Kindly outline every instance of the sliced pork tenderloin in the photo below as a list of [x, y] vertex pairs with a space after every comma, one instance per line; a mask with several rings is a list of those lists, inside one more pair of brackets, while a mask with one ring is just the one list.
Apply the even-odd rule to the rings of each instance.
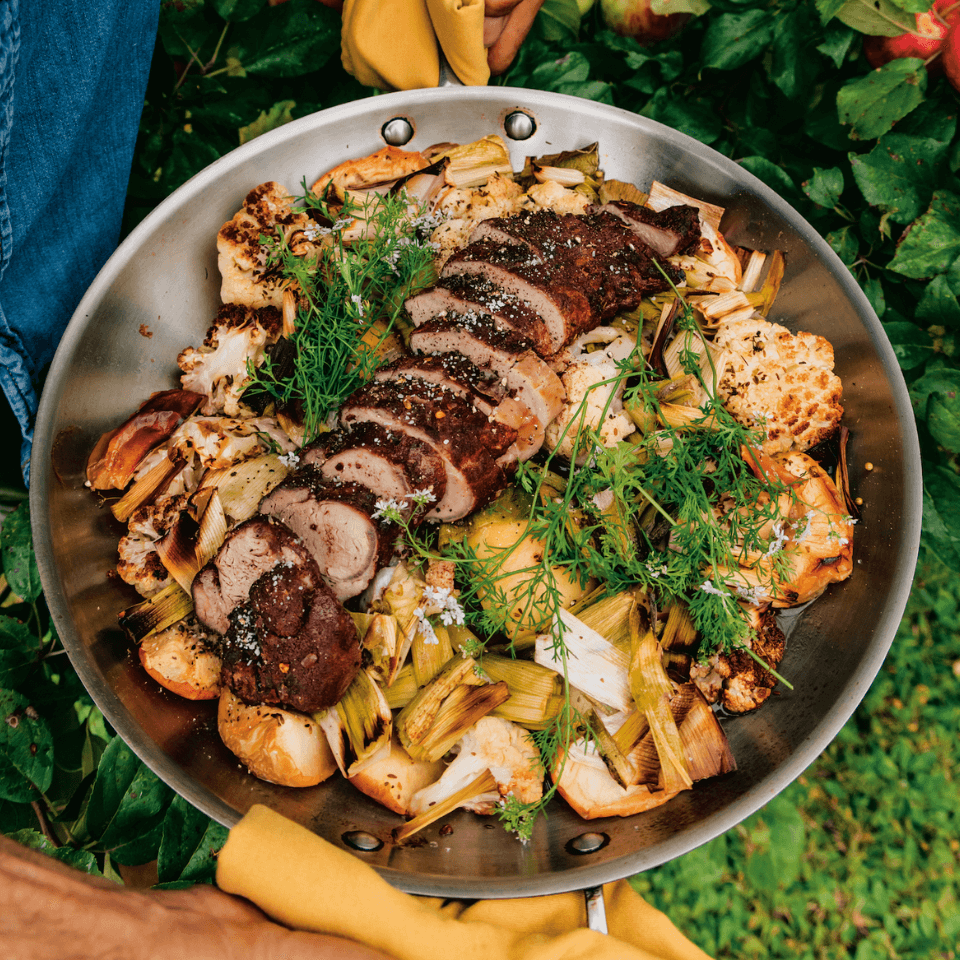
[[519, 244], [501, 244], [483, 240], [471, 244], [451, 255], [441, 272], [441, 279], [460, 274], [479, 276], [515, 295], [544, 320], [549, 338], [549, 355], [556, 353], [580, 334], [598, 326], [605, 318], [583, 291], [583, 278], [566, 276], [553, 268], [540, 257]]
[[474, 274], [454, 274], [440, 279], [436, 285], [408, 299], [404, 305], [414, 325], [418, 326], [435, 317], [442, 317], [449, 313], [465, 314], [472, 313], [483, 313], [492, 317], [498, 327], [513, 331], [529, 340], [534, 350], [542, 357], [552, 356], [556, 351], [546, 324], [542, 317], [520, 298], [482, 276]]
[[522, 417], [515, 425], [519, 432], [520, 459], [529, 459], [541, 446], [545, 428], [560, 412], [566, 394], [560, 379], [534, 351], [530, 342], [518, 334], [498, 329], [489, 316], [471, 313], [464, 315], [451, 314], [425, 322], [410, 334], [410, 347], [415, 353], [442, 354], [452, 351], [462, 354], [483, 370], [489, 370], [533, 417]]
[[232, 611], [222, 646], [222, 681], [246, 703], [281, 707], [307, 712], [321, 710], [338, 702], [360, 669], [361, 655], [358, 632], [350, 616], [327, 585], [306, 575], [304, 566], [280, 564], [260, 576], [250, 589], [249, 600]]
[[[326, 434], [301, 453], [301, 464], [317, 466], [326, 479], [361, 484], [369, 488], [380, 498], [413, 505], [412, 494], [428, 490], [437, 502], [443, 499], [446, 486], [446, 471], [443, 459], [430, 444], [401, 432], [392, 431], [373, 422], [364, 422], [349, 430], [340, 430]], [[427, 512], [411, 510], [411, 519], [415, 520]]]
[[343, 483], [326, 479], [317, 467], [307, 466], [288, 477], [269, 493], [260, 504], [260, 513], [277, 518], [299, 536], [316, 561], [322, 576], [338, 600], [343, 601], [362, 593], [377, 572], [391, 558], [398, 530], [395, 525], [375, 518], [377, 496], [368, 488], [355, 483]]
[[247, 601], [251, 586], [265, 573], [280, 565], [301, 569], [306, 580], [315, 584], [321, 583], [320, 571], [310, 552], [297, 536], [282, 523], [267, 516], [256, 516], [238, 525], [228, 533], [216, 556], [201, 569], [193, 581], [192, 590], [196, 616], [203, 625], [219, 634], [225, 634], [229, 626], [229, 615], [239, 605]]
[[504, 381], [489, 367], [483, 369], [459, 352], [442, 353], [405, 358], [377, 371], [376, 379], [404, 382], [420, 379], [446, 387], [472, 403], [474, 407], [491, 421], [502, 423], [516, 431], [517, 439], [506, 455], [511, 460], [527, 460], [540, 449], [540, 423], [527, 404], [515, 396], [507, 389]]
[[370, 422], [428, 443], [443, 458], [446, 471], [446, 488], [444, 494], [427, 515], [428, 519], [451, 520], [460, 519], [491, 500], [506, 486], [512, 467], [510, 451], [516, 440], [516, 431], [481, 414], [470, 402], [451, 390], [423, 380], [417, 379], [403, 382], [375, 381], [361, 388], [348, 398], [341, 409], [340, 418], [342, 426], [349, 427]]
[[623, 200], [589, 207], [589, 213], [607, 213], [619, 218], [647, 245], [663, 257], [692, 253], [701, 241], [701, 228], [698, 208], [688, 205], [671, 206], [660, 212]]
[[664, 273], [677, 285], [684, 276], [661, 258], [619, 218], [603, 211], [585, 216], [559, 215], [549, 209], [481, 222], [471, 233], [470, 240], [523, 245], [560, 275], [570, 278], [577, 277], [580, 286], [603, 317], [638, 306], [641, 296], [669, 289]]

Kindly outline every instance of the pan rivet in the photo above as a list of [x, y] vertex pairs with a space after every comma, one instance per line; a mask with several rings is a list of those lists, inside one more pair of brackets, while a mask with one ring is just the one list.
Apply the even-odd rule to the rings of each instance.
[[536, 130], [536, 124], [532, 117], [526, 113], [521, 111], [515, 111], [506, 116], [504, 123], [504, 127], [505, 131], [510, 138], [516, 140], [525, 140], [530, 138]]
[[382, 138], [391, 146], [399, 147], [408, 143], [414, 137], [414, 130], [412, 125], [406, 118], [400, 117], [395, 117], [384, 124], [381, 130]]
[[356, 850], [364, 852], [370, 852], [378, 850], [383, 847], [383, 841], [369, 833], [362, 831], [350, 831], [342, 834], [342, 840], [348, 846]]
[[594, 833], [590, 832], [579, 835], [570, 840], [567, 844], [568, 851], [575, 854], [588, 854], [596, 852], [606, 845], [609, 841], [609, 837], [601, 833]]

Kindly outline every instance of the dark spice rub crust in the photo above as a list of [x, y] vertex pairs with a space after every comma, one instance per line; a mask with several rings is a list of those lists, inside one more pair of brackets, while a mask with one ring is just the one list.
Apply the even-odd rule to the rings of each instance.
[[[324, 435], [301, 453], [301, 465], [317, 467], [326, 479], [363, 484], [378, 496], [401, 502], [416, 492], [429, 490], [438, 503], [443, 497], [446, 487], [446, 472], [443, 459], [431, 445], [401, 432], [393, 431], [372, 422], [364, 422], [349, 430], [340, 430]], [[412, 517], [416, 520], [427, 511], [423, 510]]]
[[322, 576], [340, 601], [359, 595], [370, 582], [378, 570], [390, 560], [398, 532], [396, 525], [374, 519], [377, 497], [370, 489], [359, 484], [330, 481], [315, 466], [307, 466], [288, 477], [261, 501], [260, 512], [276, 517], [299, 536], [316, 561]]
[[506, 485], [511, 464], [501, 464], [517, 437], [517, 431], [484, 416], [462, 397], [450, 390], [423, 380], [417, 379], [403, 382], [375, 381], [363, 387], [348, 398], [341, 410], [341, 424], [348, 426], [368, 421], [411, 436], [430, 444], [443, 459], [447, 473], [447, 484], [444, 498], [436, 504], [428, 517], [446, 520], [459, 519], [493, 499]]
[[315, 583], [300, 566], [281, 564], [261, 576], [251, 587], [249, 601], [237, 607], [230, 615], [230, 625], [222, 644], [222, 681], [239, 697], [249, 704], [263, 704], [310, 712], [326, 708], [338, 702], [360, 669], [361, 657], [358, 633], [351, 617], [323, 581]]
[[320, 583], [320, 571], [306, 547], [287, 526], [269, 517], [255, 516], [239, 525], [228, 533], [216, 556], [201, 569], [191, 585], [196, 617], [203, 625], [219, 634], [224, 634], [229, 626], [229, 614], [240, 604], [247, 600], [251, 586], [264, 574], [280, 564], [297, 566], [314, 583]]

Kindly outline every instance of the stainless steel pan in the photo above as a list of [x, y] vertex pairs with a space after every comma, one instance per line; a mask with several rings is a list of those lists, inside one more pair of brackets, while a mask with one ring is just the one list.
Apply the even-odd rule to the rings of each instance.
[[[155, 772], [198, 807], [229, 826], [254, 802], [266, 803], [372, 864], [393, 884], [413, 893], [470, 897], [502, 897], [550, 893], [589, 887], [663, 863], [718, 835], [761, 807], [817, 757], [860, 702], [889, 648], [909, 591], [919, 540], [921, 500], [918, 444], [907, 392], [880, 324], [847, 269], [801, 217], [762, 183], [699, 142], [625, 111], [565, 96], [503, 88], [451, 88], [380, 96], [306, 117], [243, 146], [194, 177], [147, 218], [112, 257], [81, 302], [56, 356], [42, 401], [36, 432], [31, 499], [41, 574], [56, 625], [80, 676], [112, 725]], [[122, 421], [147, 394], [175, 383], [175, 356], [187, 344], [199, 344], [219, 302], [215, 235], [252, 187], [270, 178], [294, 188], [346, 158], [362, 156], [382, 146], [384, 125], [399, 117], [410, 122], [413, 148], [505, 131], [534, 133], [524, 141], [510, 140], [514, 160], [599, 141], [606, 174], [646, 186], [654, 178], [728, 208], [723, 227], [736, 244], [787, 251], [787, 276], [771, 318], [830, 338], [844, 386], [853, 487], [866, 504], [857, 530], [855, 575], [794, 618], [782, 671], [796, 683], [754, 714], [725, 722], [740, 769], [736, 773], [701, 785], [660, 809], [635, 817], [584, 822], [557, 801], [524, 846], [482, 817], [454, 816], [452, 834], [429, 829], [421, 846], [397, 848], [388, 839], [398, 819], [341, 780], [300, 791], [271, 786], [248, 776], [217, 739], [213, 707], [170, 696], [145, 676], [116, 625], [116, 613], [135, 598], [109, 577], [121, 529], [83, 487], [83, 464], [97, 435]]]

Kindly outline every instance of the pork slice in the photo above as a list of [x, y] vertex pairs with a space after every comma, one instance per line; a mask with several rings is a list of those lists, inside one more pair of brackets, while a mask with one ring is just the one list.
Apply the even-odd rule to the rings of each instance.
[[555, 352], [548, 328], [542, 317], [519, 297], [478, 274], [455, 274], [439, 280], [436, 285], [408, 299], [405, 305], [414, 325], [419, 325], [436, 316], [443, 316], [450, 312], [461, 314], [473, 312], [489, 314], [498, 327], [512, 330], [528, 339], [539, 356], [550, 356]]
[[228, 533], [216, 556], [203, 567], [193, 581], [192, 590], [196, 616], [203, 625], [219, 634], [225, 634], [229, 626], [229, 615], [239, 605], [247, 601], [251, 586], [265, 573], [280, 565], [299, 568], [312, 583], [320, 583], [320, 572], [310, 552], [294, 533], [280, 521], [264, 516], [256, 516], [238, 525]]
[[564, 276], [562, 271], [556, 271], [539, 256], [519, 244], [497, 244], [490, 241], [477, 241], [453, 254], [442, 268], [441, 279], [458, 274], [477, 275], [515, 295], [543, 319], [549, 339], [549, 355], [556, 353], [582, 333], [599, 325], [605, 318], [577, 284], [581, 277]]
[[521, 417], [514, 425], [520, 433], [521, 459], [527, 459], [539, 449], [547, 425], [560, 413], [566, 393], [560, 379], [533, 350], [529, 341], [513, 333], [498, 329], [487, 316], [475, 314], [460, 315], [450, 314], [446, 317], [429, 320], [410, 334], [410, 349], [420, 353], [443, 353], [454, 350], [464, 355], [480, 368], [490, 370], [528, 411], [533, 420]]
[[442, 386], [463, 397], [485, 416], [490, 417], [499, 405], [507, 396], [507, 391], [501, 383], [462, 354], [454, 352], [433, 355], [405, 357], [379, 369], [375, 375], [375, 379], [385, 381], [408, 382], [419, 379]]
[[261, 513], [278, 518], [299, 536], [316, 561], [322, 576], [340, 602], [355, 596], [364, 590], [376, 573], [391, 558], [398, 530], [395, 525], [378, 521], [375, 517], [377, 496], [368, 488], [355, 483], [343, 483], [327, 480], [316, 467], [307, 466], [285, 479], [264, 498], [260, 505]]
[[666, 257], [690, 253], [696, 249], [701, 239], [701, 225], [697, 208], [689, 205], [677, 205], [658, 212], [627, 201], [611, 201], [600, 206], [591, 207], [589, 212], [605, 212], [619, 218], [644, 242], [661, 256]]
[[481, 222], [471, 234], [471, 240], [522, 245], [566, 277], [574, 278], [599, 313], [605, 318], [623, 310], [635, 309], [643, 295], [665, 290], [670, 286], [663, 274], [667, 274], [674, 283], [682, 282], [682, 274], [663, 260], [620, 219], [605, 212], [598, 212], [588, 216], [560, 215], [552, 211], [534, 211], [505, 218], [496, 218]]
[[248, 703], [282, 707], [307, 712], [321, 710], [338, 702], [360, 669], [361, 655], [358, 632], [350, 616], [327, 585], [320, 580], [314, 583], [303, 575], [303, 568], [279, 565], [260, 576], [250, 589], [249, 600], [233, 610], [222, 647], [222, 680], [239, 697]]
[[391, 379], [401, 382], [419, 378], [444, 386], [471, 402], [477, 410], [490, 420], [504, 424], [517, 432], [517, 439], [500, 460], [500, 462], [530, 459], [539, 449], [542, 441], [539, 421], [524, 401], [507, 389], [505, 380], [488, 367], [482, 368], [458, 352], [448, 352], [406, 358], [378, 371], [377, 379]]
[[451, 520], [460, 519], [491, 500], [506, 486], [512, 465], [509, 452], [516, 439], [516, 431], [484, 416], [462, 397], [443, 387], [420, 380], [406, 382], [375, 381], [359, 389], [341, 406], [340, 423], [345, 426], [371, 422], [430, 444], [443, 459], [446, 472], [446, 488], [444, 494], [427, 515], [428, 519]]
[[[326, 479], [363, 484], [379, 497], [401, 503], [412, 503], [412, 494], [427, 490], [437, 502], [443, 498], [446, 485], [446, 473], [443, 458], [427, 443], [401, 432], [392, 431], [372, 422], [364, 422], [349, 430], [339, 430], [324, 436], [301, 453], [301, 464], [317, 466]], [[415, 513], [424, 514], [411, 510], [411, 519], [418, 519]]]

